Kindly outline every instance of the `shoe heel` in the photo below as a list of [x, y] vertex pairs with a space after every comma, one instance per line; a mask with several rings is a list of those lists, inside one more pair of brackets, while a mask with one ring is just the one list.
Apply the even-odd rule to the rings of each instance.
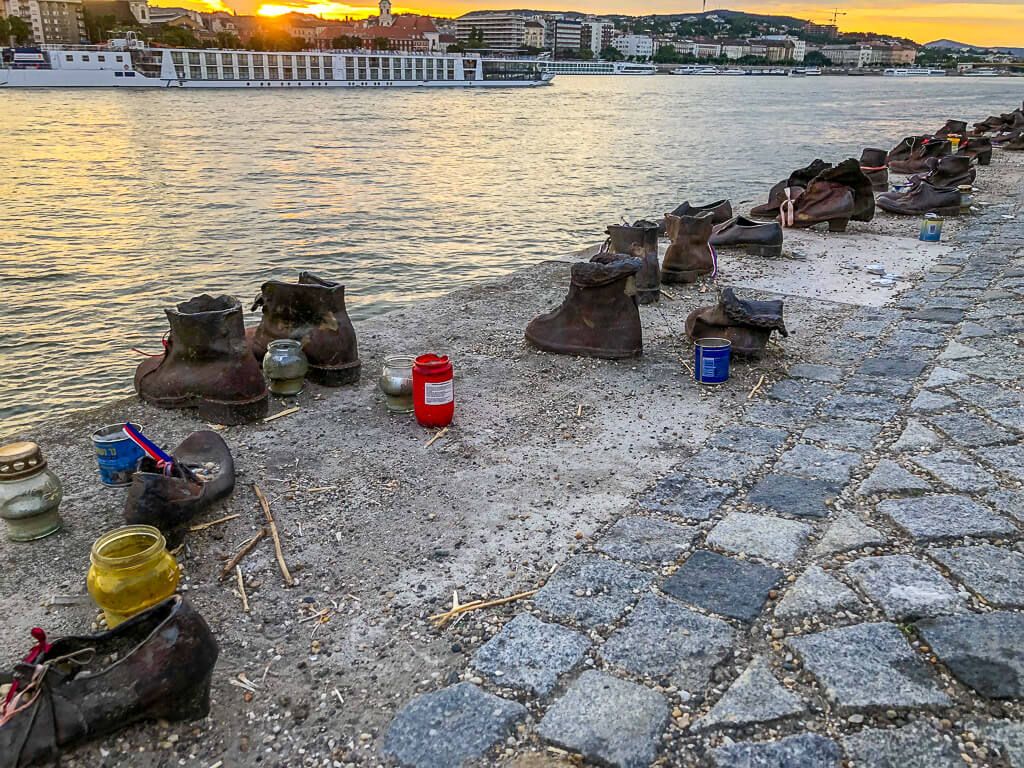
[[212, 677], [212, 669], [201, 682], [187, 693], [179, 697], [169, 696], [167, 705], [151, 713], [153, 719], [161, 719], [174, 722], [190, 722], [204, 719], [210, 712], [210, 693]]
[[846, 232], [849, 219], [833, 219], [828, 221], [828, 232], [841, 233]]
[[213, 424], [236, 425], [254, 422], [265, 418], [269, 410], [269, 394], [265, 394], [260, 398], [246, 402], [227, 402], [208, 399], [200, 399], [198, 406], [198, 414], [201, 419]]
[[746, 246], [747, 252], [757, 256], [769, 258], [779, 258], [782, 254], [782, 244], [778, 245], [750, 245]]
[[986, 166], [991, 164], [992, 153], [991, 150], [977, 156], [977, 160], [978, 164]]

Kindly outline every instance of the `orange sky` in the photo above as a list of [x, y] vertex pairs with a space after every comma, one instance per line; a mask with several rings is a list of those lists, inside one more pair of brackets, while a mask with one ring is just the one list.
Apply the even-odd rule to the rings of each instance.
[[[1024, 0], [859, 0], [845, 4], [836, 0], [762, 0], [754, 3], [738, 2], [708, 3], [708, 8], [725, 7], [735, 10], [789, 15], [821, 22], [829, 20], [833, 8], [838, 5], [847, 15], [839, 17], [839, 28], [849, 31], [872, 31], [908, 37], [924, 43], [942, 37], [977, 45], [1024, 47]], [[571, 10], [598, 14], [621, 13], [637, 15], [647, 13], [683, 13], [700, 10], [700, 0], [536, 0], [509, 2], [505, 0], [410, 0], [410, 6], [402, 8], [395, 4], [395, 12], [415, 11], [437, 15], [456, 16], [471, 10], [529, 7], [541, 10]], [[241, 13], [254, 13], [266, 2], [272, 2], [276, 12], [285, 12], [288, 8], [303, 9], [328, 17], [364, 16], [377, 12], [373, 0], [351, 0], [351, 4], [318, 0], [157, 0], [156, 5], [182, 5], [204, 10], [225, 4]]]

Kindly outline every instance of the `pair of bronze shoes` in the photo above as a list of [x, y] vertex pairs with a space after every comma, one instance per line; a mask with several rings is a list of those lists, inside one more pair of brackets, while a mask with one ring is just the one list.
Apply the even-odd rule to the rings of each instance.
[[776, 184], [770, 192], [768, 202], [751, 209], [751, 215], [757, 218], [777, 218], [785, 228], [805, 228], [826, 222], [830, 232], [844, 232], [850, 220], [869, 222], [876, 212], [872, 180], [862, 171], [859, 160], [850, 158], [834, 166], [817, 159], [808, 166], [795, 171], [786, 179]]

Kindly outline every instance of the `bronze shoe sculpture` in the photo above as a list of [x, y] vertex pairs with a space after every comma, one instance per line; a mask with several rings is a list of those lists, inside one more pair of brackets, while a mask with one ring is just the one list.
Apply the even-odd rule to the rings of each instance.
[[12, 675], [0, 675], [0, 681], [15, 684], [14, 692], [0, 707], [0, 768], [21, 768], [58, 761], [62, 753], [84, 743], [117, 732], [140, 720], [194, 721], [208, 715], [210, 684], [219, 648], [205, 621], [181, 596], [175, 595], [104, 633], [91, 636], [65, 637], [48, 646], [43, 638], [32, 661], [16, 664]]
[[554, 311], [540, 315], [531, 321], [524, 332], [526, 340], [539, 349], [554, 353], [613, 359], [633, 357], [642, 354], [642, 326], [635, 294], [635, 277], [641, 266], [636, 259], [617, 259], [612, 256], [599, 257], [589, 262], [577, 262], [572, 265], [569, 291], [561, 306]]
[[788, 197], [781, 207], [779, 219], [784, 227], [805, 228], [827, 221], [830, 232], [844, 232], [850, 219], [869, 222], [874, 216], [875, 202], [870, 180], [861, 172], [859, 162], [851, 158], [832, 168], [826, 169], [808, 184], [805, 191], [786, 189]]
[[961, 193], [954, 187], [942, 188], [936, 187], [922, 179], [908, 191], [888, 193], [878, 196], [877, 205], [888, 212], [905, 215], [921, 215], [932, 212], [948, 217], [958, 216], [960, 212]]
[[355, 330], [347, 313], [345, 301], [345, 285], [322, 279], [310, 272], [300, 272], [297, 284], [274, 280], [264, 283], [251, 309], [263, 308], [261, 322], [251, 333], [252, 351], [257, 360], [262, 360], [271, 341], [282, 339], [299, 340], [310, 367], [305, 378], [324, 386], [335, 387], [358, 382], [361, 367]]
[[1021, 131], [1013, 138], [999, 145], [1005, 150], [1016, 151], [1024, 151], [1024, 131]]
[[214, 297], [203, 294], [166, 311], [170, 329], [163, 354], [151, 356], [140, 364], [135, 373], [134, 386], [141, 399], [162, 408], [198, 407], [199, 418], [214, 423], [232, 425], [256, 421], [266, 416], [268, 408], [268, 391], [259, 365], [253, 357], [247, 345], [241, 304], [235, 299], [225, 295]]
[[929, 161], [933, 158], [939, 158], [953, 153], [950, 142], [944, 139], [938, 139], [928, 136], [907, 137], [888, 154], [888, 165], [891, 173], [905, 174], [926, 173], [929, 169]]
[[952, 135], [962, 136], [967, 134], [967, 121], [947, 120], [945, 124], [937, 131], [933, 135], [939, 138], [947, 138]]
[[993, 146], [991, 139], [982, 137], [964, 139], [959, 146], [956, 155], [961, 156], [965, 156], [976, 161], [980, 165], [989, 165], [991, 161]]
[[666, 214], [667, 229], [673, 233], [673, 240], [666, 252], [661, 270], [662, 281], [666, 283], [694, 283], [702, 274], [714, 275], [717, 271], [717, 260], [715, 252], [709, 241], [712, 234], [714, 214], [710, 211], [704, 211], [696, 215], [676, 216], [672, 214]]
[[634, 258], [640, 261], [641, 267], [635, 278], [637, 301], [641, 304], [657, 303], [660, 299], [660, 286], [661, 280], [658, 256], [658, 226], [652, 222], [641, 220], [631, 225], [610, 225], [606, 231], [608, 237], [599, 256], [601, 260], [608, 260], [609, 256], [620, 258]]
[[733, 217], [733, 213], [731, 202], [726, 199], [722, 199], [705, 205], [697, 206], [691, 205], [689, 201], [685, 201], [671, 212], [671, 215], [678, 217], [689, 216], [696, 216], [704, 212], [710, 212], [712, 215], [712, 222], [714, 226], [725, 222]]
[[931, 169], [927, 174], [911, 176], [909, 183], [914, 184], [920, 181], [926, 181], [933, 186], [942, 188], [973, 184], [976, 177], [976, 170], [972, 165], [969, 157], [957, 154], [938, 158], [933, 158], [930, 163]]
[[235, 468], [229, 448], [221, 436], [213, 431], [200, 431], [191, 434], [170, 453], [175, 462], [169, 467], [159, 467], [154, 459], [145, 455], [133, 477], [125, 502], [124, 515], [127, 525], [144, 524], [160, 529], [171, 548], [178, 545], [189, 522], [216, 502], [229, 496], [233, 492], [235, 481]]
[[717, 248], [737, 249], [765, 257], [778, 257], [782, 255], [783, 231], [779, 222], [765, 222], [757, 221], [741, 216], [737, 216], [727, 222], [716, 226], [710, 240], [711, 245]]
[[887, 192], [889, 187], [888, 178], [887, 153], [884, 149], [864, 148], [860, 160], [860, 169], [871, 182], [873, 192]]
[[816, 177], [825, 170], [833, 166], [819, 159], [815, 159], [811, 164], [803, 168], [793, 171], [788, 178], [774, 185], [769, 193], [768, 202], [751, 209], [750, 216], [757, 218], [775, 218], [779, 213], [781, 205], [785, 200], [790, 199], [793, 193], [787, 195], [786, 190], [803, 190]]
[[727, 338], [731, 343], [732, 353], [740, 356], [757, 357], [764, 352], [772, 332], [777, 331], [784, 337], [788, 336], [783, 317], [784, 304], [782, 300], [758, 301], [741, 300], [736, 297], [732, 288], [725, 288], [720, 292], [718, 304], [698, 308], [689, 314], [685, 324], [686, 334], [692, 342], [708, 338]]

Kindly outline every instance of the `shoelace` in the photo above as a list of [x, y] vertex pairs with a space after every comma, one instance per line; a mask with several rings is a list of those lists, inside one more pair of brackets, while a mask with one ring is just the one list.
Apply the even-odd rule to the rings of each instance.
[[786, 199], [780, 204], [780, 219], [783, 227], [792, 228], [795, 222], [795, 200], [792, 195], [793, 191], [792, 187], [786, 187], [785, 190]]

